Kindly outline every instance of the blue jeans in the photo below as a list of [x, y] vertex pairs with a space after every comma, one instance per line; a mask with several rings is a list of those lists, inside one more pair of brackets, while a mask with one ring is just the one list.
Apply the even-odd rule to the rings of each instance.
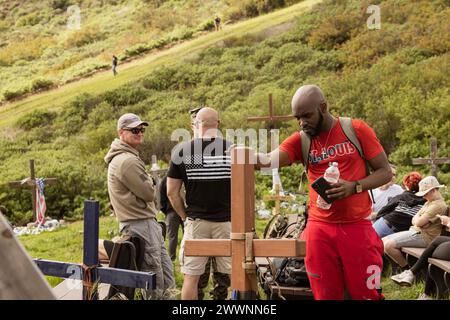
[[395, 233], [393, 229], [387, 225], [383, 217], [382, 217], [373, 223], [373, 227], [380, 238], [383, 238], [384, 237], [392, 234]]

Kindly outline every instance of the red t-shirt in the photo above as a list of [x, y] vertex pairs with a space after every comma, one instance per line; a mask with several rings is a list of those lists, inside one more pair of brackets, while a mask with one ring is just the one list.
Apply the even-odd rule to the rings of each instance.
[[[310, 218], [321, 221], [336, 223], [346, 223], [358, 221], [367, 217], [371, 212], [371, 200], [367, 191], [339, 200], [335, 200], [329, 210], [325, 210], [321, 209], [316, 206], [317, 194], [311, 187], [311, 183], [324, 174], [330, 162], [337, 162], [340, 173], [340, 179], [351, 181], [355, 181], [363, 179], [366, 175], [365, 162], [360, 156], [358, 151], [345, 135], [338, 120], [333, 127], [329, 132], [322, 132], [311, 140], [308, 169], [310, 202], [308, 206], [308, 213]], [[371, 160], [384, 151], [372, 128], [362, 121], [353, 119], [352, 122], [356, 135], [359, 140], [365, 156], [367, 160]], [[288, 153], [291, 163], [296, 162], [302, 163], [301, 138], [300, 133], [296, 132], [286, 139], [280, 146], [280, 150]]]

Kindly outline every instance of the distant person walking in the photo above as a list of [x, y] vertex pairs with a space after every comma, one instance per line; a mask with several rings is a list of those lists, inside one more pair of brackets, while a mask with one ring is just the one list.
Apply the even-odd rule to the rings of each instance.
[[214, 18], [215, 31], [219, 31], [221, 28], [221, 21], [220, 17], [216, 15], [215, 20]]
[[113, 54], [112, 61], [112, 71], [114, 76], [116, 76], [118, 74], [117, 70], [118, 58], [114, 55]]

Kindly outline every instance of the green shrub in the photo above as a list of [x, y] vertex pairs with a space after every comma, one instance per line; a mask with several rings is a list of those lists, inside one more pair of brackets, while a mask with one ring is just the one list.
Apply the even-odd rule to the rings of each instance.
[[4, 100], [9, 101], [16, 99], [30, 92], [30, 88], [28, 87], [23, 87], [25, 88], [13, 89], [7, 89], [3, 91], [3, 94]]
[[36, 92], [41, 90], [45, 90], [51, 88], [54, 84], [54, 82], [53, 81], [49, 79], [40, 78], [32, 81], [31, 86], [31, 90], [32, 92]]
[[30, 130], [37, 127], [41, 127], [50, 125], [56, 116], [55, 112], [40, 110], [35, 110], [18, 119], [15, 125], [24, 130]]
[[63, 10], [64, 11], [71, 5], [71, 1], [69, 0], [52, 0], [51, 3], [51, 7], [56, 10], [57, 9]]
[[108, 103], [116, 109], [113, 110], [118, 110], [117, 106], [118, 107], [123, 107], [123, 106], [135, 104], [143, 100], [147, 97], [147, 91], [144, 89], [139, 87], [125, 86], [112, 91], [108, 91], [102, 95], [102, 99]]
[[87, 26], [80, 30], [76, 30], [71, 33], [66, 40], [65, 43], [66, 48], [77, 47], [81, 47], [95, 42], [101, 40], [105, 39], [105, 35], [98, 26]]

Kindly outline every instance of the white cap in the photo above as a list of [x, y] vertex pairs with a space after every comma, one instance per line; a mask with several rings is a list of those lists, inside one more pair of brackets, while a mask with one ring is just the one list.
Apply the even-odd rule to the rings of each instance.
[[422, 197], [430, 191], [436, 188], [442, 188], [446, 186], [444, 185], [440, 185], [436, 177], [432, 176], [428, 176], [423, 179], [419, 182], [419, 191], [414, 195]]

